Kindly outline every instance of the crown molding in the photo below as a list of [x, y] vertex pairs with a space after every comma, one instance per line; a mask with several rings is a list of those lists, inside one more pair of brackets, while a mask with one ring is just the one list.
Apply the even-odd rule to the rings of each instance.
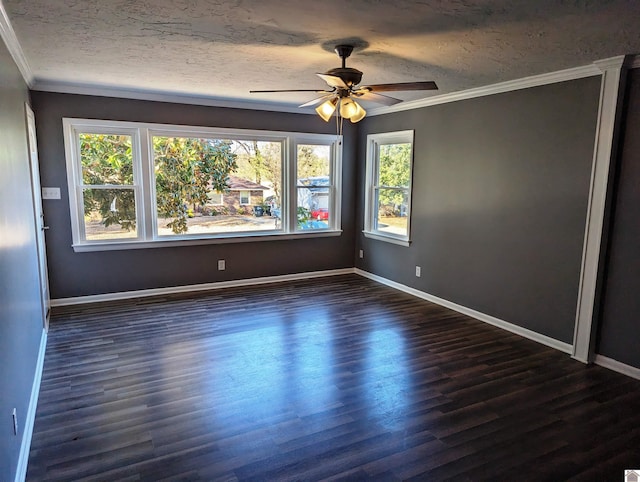
[[414, 109], [481, 97], [514, 91], [529, 88], [588, 77], [602, 75], [601, 69], [594, 63], [589, 65], [543, 74], [466, 90], [403, 103], [371, 110], [368, 116], [373, 116]]
[[19, 70], [28, 87], [31, 88], [34, 82], [34, 77], [32, 72], [9, 19], [3, 4], [1, 0], [0, 1], [0, 35]]
[[[316, 115], [313, 108], [300, 108], [295, 105], [290, 105], [234, 99], [227, 99], [207, 96], [136, 89], [128, 89], [111, 86], [94, 85], [49, 81], [34, 79], [31, 75], [29, 84], [31, 90], [48, 92], [98, 96], [205, 106]], [[369, 117], [453, 102], [567, 81], [588, 77], [602, 75], [604, 70], [617, 67], [640, 68], [640, 55], [636, 56], [621, 56], [596, 61], [589, 65], [524, 78], [436, 96], [425, 99], [404, 102], [393, 106], [369, 109], [367, 115]], [[25, 59], [24, 63], [26, 71], [31, 74]], [[19, 44], [15, 41], [18, 51], [22, 54]], [[0, 17], [0, 33], [3, 26]]]
[[624, 67], [628, 67], [630, 62], [630, 58], [623, 55], [596, 61], [595, 60], [594, 65], [602, 72], [613, 69], [620, 69]]
[[31, 90], [37, 91], [85, 95], [105, 97], [110, 97], [173, 103], [229, 108], [307, 114], [315, 114], [314, 109], [302, 109], [294, 105], [288, 105], [241, 100], [226, 99], [209, 96], [203, 96], [147, 90], [126, 89], [109, 86], [92, 85], [36, 80]]
[[[214, 97], [131, 89], [124, 89], [110, 86], [86, 85], [73, 83], [44, 81], [36, 80], [31, 90], [50, 92], [122, 98], [209, 106], [306, 114], [315, 115], [314, 108], [302, 109], [297, 106], [239, 100], [232, 100]], [[453, 102], [502, 93], [603, 74], [601, 68], [608, 68], [608, 61], [618, 62], [621, 57], [617, 57], [584, 66], [505, 82], [457, 92], [450, 93], [419, 100], [404, 102], [393, 106], [376, 108], [368, 111], [368, 117]]]

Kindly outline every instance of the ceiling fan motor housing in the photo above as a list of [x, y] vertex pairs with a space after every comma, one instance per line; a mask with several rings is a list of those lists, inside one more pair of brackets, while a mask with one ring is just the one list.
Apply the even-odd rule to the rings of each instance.
[[326, 74], [338, 77], [344, 81], [349, 87], [359, 84], [361, 80], [363, 73], [357, 69], [345, 67], [336, 68], [329, 70]]

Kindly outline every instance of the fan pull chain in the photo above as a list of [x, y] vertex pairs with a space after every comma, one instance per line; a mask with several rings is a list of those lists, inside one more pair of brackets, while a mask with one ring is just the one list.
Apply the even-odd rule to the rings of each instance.
[[339, 111], [336, 116], [336, 123], [337, 137], [338, 143], [340, 138], [343, 134], [343, 124], [344, 118], [340, 115]]

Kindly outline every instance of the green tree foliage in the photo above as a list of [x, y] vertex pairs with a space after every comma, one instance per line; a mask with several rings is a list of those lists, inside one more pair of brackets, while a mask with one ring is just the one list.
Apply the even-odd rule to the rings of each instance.
[[[411, 175], [411, 143], [404, 143], [402, 144], [390, 144], [380, 146], [379, 162], [378, 185], [382, 187], [398, 187], [409, 188]], [[406, 203], [405, 194], [402, 190], [393, 190], [381, 188], [379, 191], [379, 201], [381, 205], [396, 206]]]
[[187, 219], [189, 215], [189, 205], [203, 205], [207, 203], [207, 195], [209, 191], [228, 192], [228, 174], [237, 170], [236, 155], [231, 152], [231, 141], [226, 140], [166, 137], [153, 137], [154, 150], [157, 206], [159, 216], [173, 219], [167, 224], [175, 234], [187, 232]]
[[241, 177], [252, 180], [257, 183], [261, 183], [263, 175], [265, 174], [265, 159], [260, 145], [265, 143], [254, 140], [252, 141], [234, 141], [235, 152], [238, 153], [239, 169]]
[[298, 227], [302, 228], [305, 225], [310, 221], [311, 221], [311, 211], [308, 209], [302, 206], [298, 206], [297, 209], [297, 221]]
[[[228, 191], [228, 176], [237, 169], [236, 156], [231, 150], [232, 141], [190, 138], [153, 137], [155, 161], [156, 188], [158, 216], [172, 219], [167, 225], [177, 234], [186, 232], [190, 205], [207, 203], [207, 194], [211, 189], [221, 192]], [[80, 151], [84, 184], [97, 186], [84, 189], [84, 206], [86, 215], [99, 211], [105, 226], [116, 224], [127, 230], [135, 229], [135, 195], [132, 187], [133, 175], [132, 141], [130, 136], [93, 134], [80, 134]]]
[[329, 162], [330, 157], [329, 146], [298, 145], [297, 164], [298, 178], [302, 179], [329, 175]]
[[238, 155], [238, 175], [243, 178], [248, 179], [260, 184], [265, 184], [272, 189], [277, 199], [280, 200], [282, 175], [281, 164], [282, 164], [281, 157], [282, 144], [280, 142], [258, 141], [234, 141], [235, 151]]
[[[122, 135], [80, 134], [79, 138], [83, 183], [89, 185], [132, 186], [133, 182], [132, 141], [130, 136]], [[96, 188], [85, 189], [83, 193], [85, 213], [99, 212], [105, 227], [116, 224], [128, 231], [135, 229], [135, 197], [133, 189], [129, 188], [114, 189]]]

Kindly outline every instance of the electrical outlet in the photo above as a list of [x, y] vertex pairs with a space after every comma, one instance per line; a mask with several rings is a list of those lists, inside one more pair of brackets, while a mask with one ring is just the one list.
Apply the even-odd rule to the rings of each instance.
[[359, 258], [361, 258], [361, 260], [364, 256], [363, 250], [361, 250], [363, 249], [359, 250]]
[[16, 408], [13, 408], [12, 415], [13, 423], [13, 427], [14, 435], [18, 435], [18, 427], [17, 412]]
[[415, 273], [416, 277], [421, 277], [421, 268], [420, 266], [416, 266], [415, 269]]
[[226, 265], [225, 260], [218, 260], [218, 270], [220, 270], [221, 271], [226, 269]]
[[60, 188], [58, 187], [42, 187], [42, 199], [61, 199]]

